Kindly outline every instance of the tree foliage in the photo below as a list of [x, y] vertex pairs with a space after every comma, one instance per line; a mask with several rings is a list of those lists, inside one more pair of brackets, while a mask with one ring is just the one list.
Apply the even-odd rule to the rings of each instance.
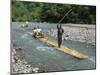
[[88, 24], [95, 24], [96, 22], [96, 6], [91, 6], [77, 5], [61, 4], [46, 3], [38, 2], [30, 2], [16, 1], [12, 1], [12, 21], [16, 21], [19, 22], [27, 20], [31, 22], [45, 22], [54, 23], [58, 23], [61, 18], [71, 9], [73, 9], [62, 21], [61, 23], [73, 23]]

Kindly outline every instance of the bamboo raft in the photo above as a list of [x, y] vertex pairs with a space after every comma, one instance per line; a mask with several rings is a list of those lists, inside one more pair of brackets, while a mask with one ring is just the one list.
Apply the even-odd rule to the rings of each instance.
[[49, 40], [48, 37], [45, 36], [43, 37], [36, 36], [34, 34], [32, 33], [28, 33], [31, 34], [33, 36], [35, 36], [35, 39], [36, 38], [40, 41], [47, 44], [48, 45], [55, 47], [56, 49], [70, 55], [75, 57], [79, 59], [84, 59], [88, 58], [88, 56], [75, 50], [70, 49], [65, 47], [66, 46], [61, 46], [61, 48], [58, 48], [58, 46], [57, 42], [53, 40]]

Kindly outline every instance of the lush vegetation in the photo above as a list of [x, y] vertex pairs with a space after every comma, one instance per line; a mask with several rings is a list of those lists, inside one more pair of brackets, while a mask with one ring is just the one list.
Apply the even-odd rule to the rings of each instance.
[[46, 3], [30, 2], [14, 1], [12, 1], [12, 9], [11, 7], [12, 13], [12, 21], [16, 21], [19, 22], [27, 20], [31, 22], [45, 22], [54, 23], [58, 23], [61, 18], [71, 9], [73, 10], [66, 16], [65, 17], [61, 22], [62, 23], [78, 23], [83, 24], [81, 23], [86, 24], [95, 24], [96, 22], [96, 6], [89, 6], [77, 5], [61, 4]]

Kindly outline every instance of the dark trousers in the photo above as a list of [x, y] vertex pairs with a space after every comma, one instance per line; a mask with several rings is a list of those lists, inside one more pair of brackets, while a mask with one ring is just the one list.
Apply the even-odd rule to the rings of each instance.
[[59, 49], [62, 43], [62, 35], [58, 35], [58, 45]]

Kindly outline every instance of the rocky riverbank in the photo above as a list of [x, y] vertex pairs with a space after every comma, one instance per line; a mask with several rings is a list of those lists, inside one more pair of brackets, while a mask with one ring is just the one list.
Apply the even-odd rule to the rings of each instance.
[[[63, 24], [64, 31], [64, 35], [63, 36], [64, 40], [68, 40], [77, 41], [89, 44], [95, 45], [96, 39], [95, 41], [96, 37], [96, 33], [95, 30], [96, 32], [95, 28], [96, 30], [95, 25], [87, 25], [83, 24], [85, 25], [79, 24]], [[58, 31], [55, 29], [54, 32], [55, 33]]]
[[78, 41], [90, 44], [95, 45], [95, 40], [96, 42], [95, 38], [96, 40], [95, 36], [96, 38], [95, 25], [83, 25], [77, 24], [79, 25], [71, 25], [67, 26], [69, 25], [64, 26], [65, 34], [65, 36], [68, 35], [68, 39], [76, 41]]
[[16, 49], [14, 48], [12, 48], [12, 54], [11, 67], [11, 73], [14, 74], [19, 74], [32, 73], [36, 73], [40, 72], [39, 68], [37, 67], [32, 67], [30, 63], [29, 65], [28, 62], [23, 59], [22, 61], [18, 56], [16, 52]]

